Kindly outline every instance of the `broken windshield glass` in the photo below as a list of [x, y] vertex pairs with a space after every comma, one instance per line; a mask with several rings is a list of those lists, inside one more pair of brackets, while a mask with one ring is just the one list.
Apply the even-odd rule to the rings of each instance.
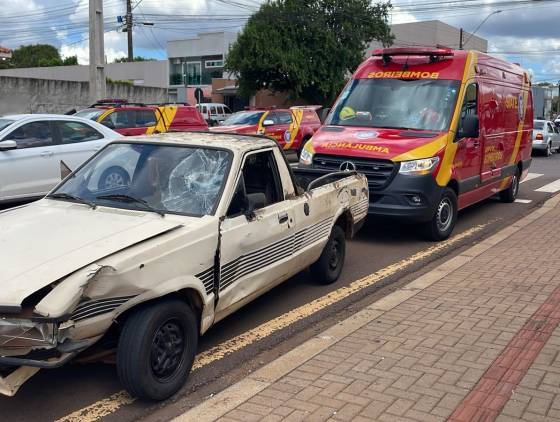
[[[83, 199], [97, 205], [138, 210], [150, 210], [161, 214], [171, 213], [201, 216], [213, 213], [218, 203], [231, 161], [231, 153], [225, 150], [200, 147], [193, 147], [147, 144], [133, 144], [119, 143], [108, 146], [64, 183], [55, 193], [69, 195]], [[124, 201], [125, 196], [135, 200]]]

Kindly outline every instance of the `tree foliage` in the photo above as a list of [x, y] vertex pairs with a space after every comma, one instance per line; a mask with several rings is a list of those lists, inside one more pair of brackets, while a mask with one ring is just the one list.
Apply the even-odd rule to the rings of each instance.
[[238, 77], [240, 94], [246, 98], [263, 88], [290, 93], [292, 97], [301, 97], [311, 103], [330, 104], [343, 85], [345, 76], [362, 62], [368, 44], [375, 39], [388, 47], [393, 40], [388, 23], [388, 14], [392, 6], [390, 2], [373, 4], [368, 0], [276, 0], [265, 3], [250, 19], [235, 43], [231, 46], [225, 68]]
[[5, 60], [2, 62], [3, 68], [21, 68], [34, 67], [57, 66], [78, 65], [77, 56], [70, 56], [62, 59], [56, 47], [46, 44], [37, 44], [35, 45], [31, 45], [21, 46], [13, 51], [11, 59]]
[[[142, 56], [134, 56], [133, 61], [136, 62], [150, 61], [154, 61], [156, 59], [151, 58], [147, 58]], [[126, 57], [119, 57], [121, 58], [116, 58], [114, 61], [114, 63], [123, 63], [128, 62], [128, 58]]]

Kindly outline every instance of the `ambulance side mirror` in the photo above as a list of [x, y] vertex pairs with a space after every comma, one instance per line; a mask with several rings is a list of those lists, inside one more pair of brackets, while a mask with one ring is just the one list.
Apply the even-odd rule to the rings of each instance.
[[479, 138], [479, 120], [478, 116], [474, 115], [467, 115], [462, 118], [456, 136], [456, 141], [464, 138]]

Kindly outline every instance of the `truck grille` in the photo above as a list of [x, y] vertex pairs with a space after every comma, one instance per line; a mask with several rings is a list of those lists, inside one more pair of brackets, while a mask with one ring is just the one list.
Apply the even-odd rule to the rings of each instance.
[[349, 162], [354, 164], [357, 171], [364, 174], [368, 180], [368, 185], [370, 190], [377, 190], [382, 189], [388, 185], [398, 171], [398, 165], [390, 160], [374, 159], [366, 159], [362, 158], [335, 156], [318, 154], [313, 157], [313, 167], [317, 169], [332, 171], [340, 171], [342, 163]]

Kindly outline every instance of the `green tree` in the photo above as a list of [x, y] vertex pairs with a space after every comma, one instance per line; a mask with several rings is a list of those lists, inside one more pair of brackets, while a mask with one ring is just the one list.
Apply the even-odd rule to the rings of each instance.
[[[147, 58], [142, 56], [135, 56], [133, 59], [134, 62], [151, 61], [156, 60], [152, 58]], [[126, 57], [122, 57], [120, 58], [116, 58], [114, 61], [114, 63], [123, 63], [128, 62], [128, 58]]]
[[46, 44], [38, 44], [36, 45], [31, 45], [21, 46], [13, 51], [11, 59], [3, 61], [0, 68], [19, 68], [32, 67], [78, 65], [77, 56], [70, 56], [62, 59], [56, 47]]
[[330, 104], [343, 86], [345, 77], [349, 72], [353, 72], [362, 61], [369, 42], [376, 40], [387, 46], [391, 44], [393, 39], [388, 23], [388, 14], [392, 7], [390, 2], [373, 4], [368, 0], [278, 0], [265, 3], [250, 19], [235, 43], [231, 47], [226, 62], [226, 68], [238, 78], [240, 93], [246, 99], [262, 88], [287, 92], [294, 98], [303, 98], [311, 103]]

